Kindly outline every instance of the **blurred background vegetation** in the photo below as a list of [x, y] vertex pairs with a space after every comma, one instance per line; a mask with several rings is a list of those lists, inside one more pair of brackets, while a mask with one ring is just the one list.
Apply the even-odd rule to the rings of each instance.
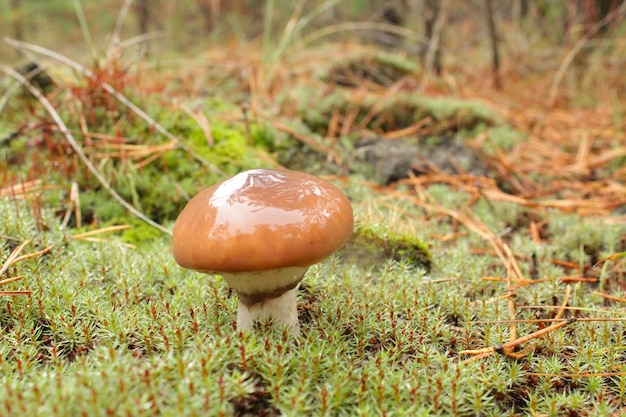
[[[80, 61], [119, 42], [134, 45], [141, 56], [175, 57], [199, 55], [211, 47], [231, 43], [263, 46], [265, 59], [271, 58], [273, 50], [285, 43], [306, 39], [312, 43], [333, 40], [383, 44], [387, 47], [403, 50], [420, 58], [427, 67], [439, 73], [444, 69], [467, 65], [492, 66], [499, 75], [505, 62], [516, 63], [518, 73], [528, 69], [551, 70], [557, 62], [551, 58], [563, 58], [563, 54], [582, 40], [581, 53], [576, 54], [580, 62], [591, 53], [613, 57], [603, 64], [616, 68], [624, 64], [626, 49], [624, 17], [626, 10], [623, 0], [474, 0], [470, 1], [448, 0], [302, 0], [290, 2], [271, 0], [137, 0], [133, 1], [61, 0], [2, 0], [0, 4], [4, 11], [0, 16], [0, 35], [41, 45]], [[22, 58], [15, 50], [2, 43], [0, 47], [0, 60], [14, 62]]]

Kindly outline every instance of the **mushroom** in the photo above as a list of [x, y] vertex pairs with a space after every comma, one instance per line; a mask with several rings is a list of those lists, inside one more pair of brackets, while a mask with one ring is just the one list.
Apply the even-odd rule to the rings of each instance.
[[237, 321], [239, 329], [249, 329], [257, 318], [272, 317], [277, 321], [291, 327], [295, 335], [299, 334], [296, 298], [296, 288], [309, 266], [322, 261], [342, 246], [351, 234], [354, 220], [351, 204], [344, 194], [332, 184], [315, 176], [299, 172], [263, 169], [254, 169], [241, 173], [201, 191], [191, 199], [176, 220], [173, 231], [173, 254], [177, 263], [186, 268], [221, 275], [237, 294], [239, 299]]

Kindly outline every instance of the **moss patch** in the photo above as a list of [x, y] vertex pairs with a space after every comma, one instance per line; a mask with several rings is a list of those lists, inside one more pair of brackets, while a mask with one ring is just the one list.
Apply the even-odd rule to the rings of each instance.
[[358, 87], [367, 82], [373, 83], [388, 87], [392, 85], [404, 77], [415, 76], [420, 73], [420, 68], [414, 60], [407, 59], [404, 55], [380, 52], [374, 53], [361, 53], [343, 60], [337, 63], [333, 63], [320, 77], [327, 82], [349, 87]]
[[480, 124], [487, 125], [493, 125], [499, 121], [498, 116], [483, 103], [446, 97], [430, 97], [422, 96], [412, 93], [401, 92], [384, 97], [377, 94], [356, 92], [349, 89], [337, 88], [319, 100], [319, 91], [309, 91], [305, 89], [298, 92], [299, 104], [298, 108], [303, 120], [316, 132], [325, 133], [328, 127], [330, 119], [334, 111], [339, 111], [343, 114], [356, 114], [355, 125], [377, 132], [383, 132], [401, 129], [411, 126], [428, 118], [430, 134], [437, 135], [443, 132], [451, 132], [472, 129]]
[[390, 261], [399, 262], [407, 266], [416, 267], [429, 271], [432, 266], [432, 258], [428, 246], [414, 236], [404, 235], [392, 231], [384, 230], [379, 226], [358, 224], [355, 229], [353, 234], [341, 252], [341, 256], [348, 262], [354, 263], [364, 269], [376, 267], [380, 268]]

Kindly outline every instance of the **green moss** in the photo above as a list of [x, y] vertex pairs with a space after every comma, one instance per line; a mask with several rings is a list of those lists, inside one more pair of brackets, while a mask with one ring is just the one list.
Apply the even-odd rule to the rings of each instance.
[[121, 232], [120, 240], [125, 243], [128, 243], [137, 246], [152, 241], [163, 238], [163, 233], [154, 227], [134, 217], [126, 216], [127, 217], [115, 218], [103, 225], [103, 227], [115, 225], [126, 225], [131, 227]]
[[[170, 116], [166, 125], [172, 125], [172, 131], [180, 137], [198, 156], [228, 175], [232, 175], [246, 169], [268, 166], [265, 145], [264, 141], [252, 142], [259, 134], [249, 139], [245, 126], [228, 124], [215, 117], [210, 117], [211, 136], [207, 137], [206, 132], [193, 120], [185, 115], [180, 114], [176, 116]], [[170, 155], [167, 159], [168, 168], [177, 171], [181, 169], [178, 165], [179, 159]], [[181, 162], [186, 164], [189, 158], [184, 158]]]
[[404, 77], [411, 76], [417, 76], [420, 72], [420, 68], [415, 60], [407, 59], [406, 55], [394, 53], [377, 52], [375, 53], [359, 53], [354, 56], [344, 59], [337, 63], [333, 63], [330, 67], [324, 70], [320, 77], [326, 82], [332, 82], [344, 86], [356, 87], [365, 82], [378, 84], [389, 87]]
[[526, 138], [526, 135], [521, 132], [514, 129], [508, 125], [502, 125], [496, 126], [488, 131], [487, 141], [482, 148], [485, 152], [493, 154], [495, 150], [503, 151], [505, 152], [511, 150], [514, 146], [522, 141]]
[[386, 229], [379, 225], [371, 225], [357, 224], [353, 234], [341, 253], [348, 261], [357, 263], [361, 268], [380, 267], [391, 261], [399, 262], [405, 265], [422, 268], [428, 271], [432, 266], [432, 259], [428, 245], [413, 236], [400, 234]]
[[385, 131], [406, 128], [426, 118], [433, 119], [430, 128], [431, 134], [440, 134], [444, 132], [472, 129], [481, 124], [486, 125], [492, 125], [499, 122], [499, 118], [491, 109], [481, 102], [445, 97], [427, 97], [409, 93], [397, 93], [384, 98], [371, 93], [363, 94], [357, 94], [351, 90], [338, 88], [323, 98], [318, 99], [317, 92], [303, 90], [298, 92], [300, 105], [299, 110], [305, 122], [310, 125], [313, 130], [323, 133], [327, 129], [331, 115], [337, 108], [345, 114], [352, 111], [358, 111], [357, 123], [363, 120], [366, 115], [373, 111], [374, 117], [370, 119], [366, 125], [369, 129]]
[[[250, 127], [250, 132], [253, 143], [256, 147], [274, 154], [279, 154], [287, 152], [297, 146], [298, 144], [297, 140], [285, 132], [279, 131], [266, 122], [261, 124], [252, 124]], [[296, 129], [298, 129], [303, 126], [296, 126]]]
[[[298, 296], [302, 336], [294, 341], [281, 327], [263, 320], [253, 330], [240, 333], [235, 328], [237, 300], [218, 277], [183, 270], [172, 259], [170, 237], [122, 217], [113, 222], [136, 226], [121, 233], [121, 240], [137, 245], [136, 249], [118, 246], [114, 237], [103, 243], [71, 240], [52, 210], [43, 209], [38, 215], [28, 200], [0, 199], [0, 255], [4, 260], [19, 241], [30, 239], [24, 254], [52, 245], [50, 254], [21, 260], [7, 274], [26, 278], [1, 288], [5, 290], [31, 288], [33, 296], [7, 299], [0, 306], [0, 392], [2, 412], [8, 415], [82, 415], [105, 409], [110, 414], [149, 416], [157, 412], [175, 415], [234, 415], [238, 413], [318, 415], [376, 415], [386, 409], [400, 415], [506, 415], [534, 410], [540, 413], [603, 411], [601, 398], [623, 398], [623, 381], [603, 376], [570, 385], [571, 378], [558, 379], [568, 387], [565, 392], [554, 392], [554, 378], [529, 377], [526, 372], [605, 372], [624, 361], [619, 322], [579, 322], [537, 340], [536, 353], [515, 361], [500, 354], [463, 364], [459, 351], [508, 342], [508, 323], [476, 322], [508, 319], [506, 304], [493, 298], [507, 293], [505, 284], [482, 280], [483, 276], [506, 276], [506, 267], [489, 256], [472, 254], [470, 250], [486, 243], [472, 233], [443, 243], [434, 239], [429, 248], [408, 231], [419, 229], [421, 236], [455, 232], [449, 221], [424, 218], [421, 210], [410, 200], [384, 198], [356, 179], [347, 184], [358, 218], [370, 213], [381, 221], [360, 223], [344, 252], [308, 269]], [[582, 223], [578, 217], [550, 215], [544, 228], [559, 238], [545, 239], [536, 258], [543, 278], [552, 278], [517, 290], [516, 305], [553, 305], [566, 291], [558, 277], [565, 275], [551, 261], [565, 258], [560, 248], [573, 248], [582, 241], [611, 252], [625, 251], [618, 243], [625, 227], [601, 226], [592, 220]], [[619, 310], [607, 308], [586, 283], [573, 285], [571, 305], [593, 309], [589, 316], [620, 317]], [[535, 250], [525, 228], [504, 235], [517, 256], [527, 257]], [[464, 205], [457, 194], [440, 187], [439, 192], [431, 187], [433, 197], [446, 197], [445, 206]], [[518, 309], [520, 319], [552, 314], [548, 311]], [[519, 336], [536, 331], [536, 323], [519, 323]], [[607, 288], [620, 289], [624, 281], [614, 272]]]

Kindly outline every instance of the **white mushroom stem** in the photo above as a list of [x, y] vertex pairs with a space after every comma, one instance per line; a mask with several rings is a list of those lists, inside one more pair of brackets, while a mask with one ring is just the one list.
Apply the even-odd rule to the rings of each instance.
[[271, 317], [277, 322], [290, 327], [294, 336], [299, 336], [299, 326], [297, 310], [296, 293], [296, 287], [275, 298], [271, 298], [251, 305], [246, 305], [239, 299], [237, 318], [237, 324], [239, 329], [249, 329], [255, 320]]
[[249, 329], [255, 320], [271, 317], [277, 322], [289, 326], [295, 336], [299, 335], [299, 326], [297, 313], [296, 288], [308, 268], [304, 267], [286, 267], [269, 270], [233, 273], [221, 273], [226, 281], [238, 295], [239, 300], [237, 324], [240, 329]]

